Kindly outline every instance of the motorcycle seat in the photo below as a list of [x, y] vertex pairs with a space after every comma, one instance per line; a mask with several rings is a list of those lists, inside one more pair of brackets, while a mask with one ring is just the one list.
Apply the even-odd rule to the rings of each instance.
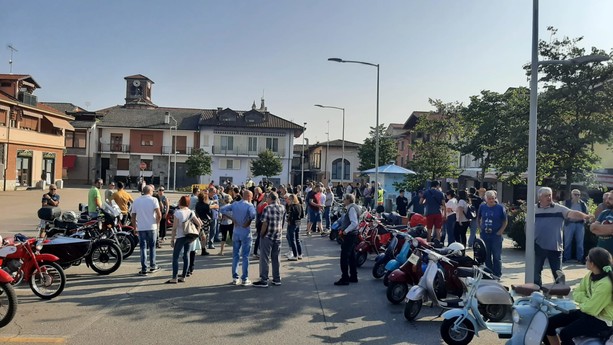
[[530, 284], [511, 285], [512, 290], [519, 295], [524, 296], [530, 296], [533, 292], [540, 291], [540, 287], [539, 286], [535, 284], [529, 283]]
[[396, 225], [392, 226], [386, 226], [386, 229], [391, 230], [406, 230], [407, 228], [407, 226], [405, 225]]
[[459, 278], [463, 278], [474, 277], [476, 273], [476, 271], [474, 268], [470, 267], [459, 267], [456, 269], [456, 273]]
[[543, 285], [542, 288], [543, 292], [550, 295], [557, 296], [567, 296], [569, 295], [571, 291], [571, 287], [567, 285], [563, 284], [550, 284], [546, 285]]

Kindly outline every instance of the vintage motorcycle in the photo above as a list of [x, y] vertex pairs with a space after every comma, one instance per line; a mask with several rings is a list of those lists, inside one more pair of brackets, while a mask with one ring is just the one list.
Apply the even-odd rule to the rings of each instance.
[[59, 259], [57, 256], [51, 254], [39, 253], [43, 246], [43, 239], [28, 238], [20, 234], [15, 234], [13, 241], [9, 240], [5, 241], [0, 249], [0, 263], [2, 270], [8, 273], [12, 278], [12, 284], [18, 284], [26, 280], [34, 294], [43, 299], [51, 299], [60, 295], [65, 287], [66, 281], [66, 277], [62, 268], [58, 263]]
[[[18, 301], [14, 290], [11, 284], [13, 280], [13, 278], [10, 274], [3, 270], [0, 270], [0, 328], [5, 326], [9, 324], [12, 320], [16, 314]], [[0, 243], [3, 241], [0, 237]]]

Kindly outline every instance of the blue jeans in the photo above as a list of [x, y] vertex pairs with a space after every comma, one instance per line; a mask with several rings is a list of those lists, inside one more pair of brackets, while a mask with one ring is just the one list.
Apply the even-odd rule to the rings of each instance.
[[177, 238], [174, 245], [172, 259], [172, 278], [175, 279], [177, 278], [179, 266], [179, 257], [182, 251], [183, 255], [183, 266], [182, 277], [185, 277], [189, 266], [189, 255], [190, 243], [186, 237]]
[[445, 224], [446, 233], [448, 244], [450, 244], [456, 241], [455, 236], [455, 234], [456, 214], [451, 214], [453, 215], [448, 216]]
[[557, 272], [561, 267], [562, 252], [550, 250], [542, 249], [539, 245], [535, 243], [535, 272], [534, 283], [540, 286], [542, 285], [542, 281], [541, 274], [546, 258], [549, 262], [549, 265], [553, 274], [554, 279], [558, 278], [557, 277]]
[[217, 219], [211, 219], [210, 224], [209, 230], [208, 239], [207, 243], [210, 245], [213, 244], [214, 239], [217, 234], [216, 230], [218, 221]]
[[485, 244], [486, 248], [486, 267], [493, 271], [496, 276], [501, 277], [501, 268], [502, 266], [501, 257], [503, 238], [504, 237], [493, 234], [489, 234], [489, 235], [481, 237]]
[[156, 246], [155, 244], [156, 240], [155, 235], [156, 231], [152, 230], [143, 230], [138, 232], [140, 251], [140, 258], [142, 271], [147, 271], [147, 264], [146, 266], [147, 259], [147, 248], [149, 251], [149, 256], [150, 268], [156, 268]]
[[235, 229], [233, 233], [233, 250], [232, 271], [232, 275], [233, 279], [238, 279], [239, 276], [238, 271], [238, 266], [239, 260], [242, 256], [242, 274], [241, 278], [244, 282], [248, 277], [249, 255], [251, 250], [251, 246], [252, 240], [251, 231], [239, 230]]
[[572, 252], [572, 244], [574, 240], [576, 247], [576, 258], [579, 262], [584, 259], [584, 242], [585, 228], [583, 222], [573, 222], [567, 224], [564, 228], [564, 248], [563, 257], [564, 261], [570, 260]]
[[330, 230], [331, 221], [330, 216], [330, 212], [331, 206], [325, 206], [324, 209], [323, 218], [324, 216], [326, 226], [326, 230]]
[[470, 227], [469, 225], [470, 231], [470, 235], [468, 241], [468, 246], [471, 247], [472, 247], [476, 238], [477, 225], [477, 219], [475, 218], [470, 221]]
[[300, 223], [298, 222], [297, 221], [296, 225], [288, 225], [287, 234], [287, 239], [293, 254], [295, 258], [299, 255], [302, 255], [301, 241], [299, 237], [299, 227]]

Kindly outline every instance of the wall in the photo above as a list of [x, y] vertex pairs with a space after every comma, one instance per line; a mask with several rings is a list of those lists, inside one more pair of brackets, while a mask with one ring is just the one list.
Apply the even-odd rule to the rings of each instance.
[[[162, 151], [164, 132], [162, 131], [138, 130], [130, 130], [129, 138], [130, 148], [130, 152], [142, 153], [161, 154]], [[153, 138], [153, 146], [141, 146], [141, 135], [151, 135]]]

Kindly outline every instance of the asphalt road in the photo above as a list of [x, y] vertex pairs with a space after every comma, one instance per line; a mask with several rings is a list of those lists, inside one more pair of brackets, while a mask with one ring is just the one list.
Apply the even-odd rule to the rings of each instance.
[[[332, 284], [339, 276], [338, 262], [339, 246], [326, 238], [315, 237], [303, 238], [306, 253], [304, 260], [296, 262], [282, 261], [282, 286], [265, 288], [230, 286], [231, 247], [224, 256], [218, 256], [218, 249], [212, 250], [213, 255], [196, 258], [196, 273], [183, 284], [169, 285], [163, 283], [170, 277], [171, 251], [168, 244], [158, 251], [158, 262], [163, 270], [145, 277], [136, 275], [140, 268], [138, 250], [124, 262], [118, 271], [108, 276], [99, 276], [84, 265], [67, 269], [67, 285], [63, 293], [54, 300], [44, 301], [34, 296], [27, 286], [17, 288], [19, 303], [17, 315], [11, 323], [0, 330], [0, 343], [53, 344], [277, 344], [442, 344], [438, 331], [442, 320], [438, 316], [440, 309], [424, 307], [418, 321], [410, 323], [403, 318], [403, 305], [391, 305], [387, 300], [383, 283], [371, 277], [372, 258], [359, 271], [359, 283], [339, 288]], [[18, 232], [33, 234], [37, 223], [36, 212], [40, 203], [41, 191], [0, 192], [0, 234], [5, 237]], [[503, 251], [505, 266], [505, 283], [518, 282], [523, 276], [523, 255], [506, 244]], [[85, 202], [87, 189], [66, 189], [60, 191], [62, 210], [76, 210], [79, 202]], [[496, 336], [483, 331], [473, 344], [504, 344]], [[259, 271], [257, 262], [251, 262], [250, 280], [257, 281]], [[567, 267], [567, 275], [579, 277], [583, 271], [579, 266]], [[282, 253], [287, 252], [287, 243], [283, 241]], [[169, 194], [171, 201], [178, 199], [177, 195]]]

